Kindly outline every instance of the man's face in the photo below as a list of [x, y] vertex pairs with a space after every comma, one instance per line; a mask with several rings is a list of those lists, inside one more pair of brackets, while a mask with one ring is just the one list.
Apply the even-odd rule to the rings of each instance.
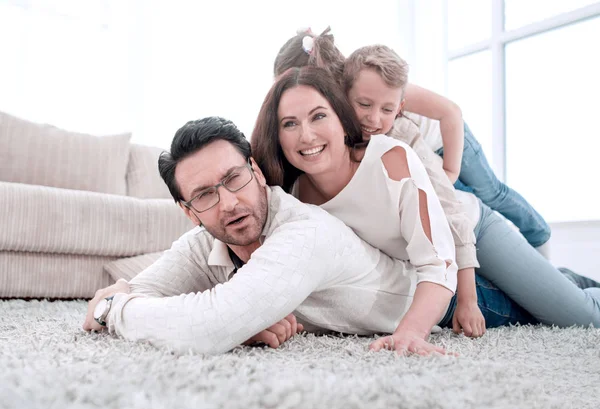
[[[187, 216], [195, 223], [200, 223], [216, 238], [225, 243], [240, 246], [245, 246], [254, 243], [259, 239], [267, 217], [267, 198], [265, 189], [266, 183], [261, 171], [252, 158], [253, 178], [248, 184], [233, 194], [222, 186], [218, 188], [219, 201], [214, 207], [199, 213], [192, 209], [182, 206]], [[234, 170], [244, 166], [246, 162], [244, 158], [234, 146], [226, 141], [218, 140], [211, 143], [183, 160], [176, 166], [175, 178], [185, 202], [193, 198], [206, 189], [218, 184]]]

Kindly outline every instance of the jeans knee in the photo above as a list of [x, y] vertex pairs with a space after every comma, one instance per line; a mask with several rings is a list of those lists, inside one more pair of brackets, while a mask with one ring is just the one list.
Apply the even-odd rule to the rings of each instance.
[[493, 209], [497, 208], [505, 199], [509, 192], [509, 188], [504, 183], [500, 182], [497, 178], [493, 178], [490, 184], [483, 189], [479, 189], [476, 194], [482, 201]]

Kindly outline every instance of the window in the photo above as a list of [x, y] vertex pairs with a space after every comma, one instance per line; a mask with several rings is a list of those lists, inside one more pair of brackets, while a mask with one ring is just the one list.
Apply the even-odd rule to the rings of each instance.
[[448, 97], [459, 105], [463, 112], [463, 117], [474, 135], [481, 144], [487, 157], [491, 157], [492, 151], [492, 112], [491, 107], [492, 103], [491, 86], [491, 51], [486, 50], [449, 62], [448, 67]]
[[600, 175], [600, 127], [597, 120], [599, 104], [596, 97], [600, 94], [600, 54], [583, 46], [588, 40], [600, 38], [600, 17], [510, 43], [506, 47], [506, 133], [507, 183], [519, 192], [527, 192], [528, 201], [549, 220], [556, 221], [591, 220], [600, 218], [596, 189], [591, 189], [590, 182]]
[[[600, 2], [587, 0], [565, 1], [544, 1], [490, 0], [476, 6], [465, 0], [447, 0], [448, 14], [448, 95], [462, 107], [464, 118], [481, 144], [498, 177], [520, 193], [550, 222], [600, 220], [600, 212], [592, 185], [597, 184], [594, 176], [600, 174], [600, 162], [596, 158], [600, 145], [600, 132], [595, 118], [598, 105], [596, 99], [600, 91], [600, 56], [596, 50], [596, 41], [600, 36]], [[464, 10], [472, 10], [474, 14], [467, 14]], [[472, 23], [479, 18], [485, 20]]]
[[519, 28], [529, 24], [538, 22], [545, 19], [553, 17], [597, 3], [597, 0], [571, 0], [567, 1], [561, 0], [504, 0], [504, 14], [505, 22], [504, 26], [507, 31]]
[[491, 31], [490, 18], [492, 5], [491, 0], [448, 0], [448, 47], [452, 50], [459, 49], [472, 44], [489, 39], [491, 35]]

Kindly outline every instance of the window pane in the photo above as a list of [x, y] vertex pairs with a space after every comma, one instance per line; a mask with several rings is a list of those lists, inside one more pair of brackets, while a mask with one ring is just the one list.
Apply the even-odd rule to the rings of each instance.
[[491, 163], [492, 134], [491, 130], [492, 116], [492, 93], [491, 78], [492, 72], [490, 51], [484, 51], [450, 61], [448, 65], [448, 97], [459, 105], [463, 113], [463, 117], [476, 138], [481, 144], [488, 159]]
[[567, 12], [598, 2], [598, 0], [571, 0], [567, 1], [563, 0], [505, 0], [505, 30], [511, 30], [552, 17]]
[[507, 89], [506, 102], [507, 124], [507, 180], [510, 186], [522, 193], [549, 222], [591, 220], [600, 219], [600, 208], [597, 197], [597, 177], [600, 173], [600, 133], [598, 125], [598, 106], [597, 98], [600, 93], [600, 54], [584, 46], [600, 36], [600, 17], [509, 44], [506, 48], [506, 73]]
[[490, 38], [492, 17], [491, 6], [491, 0], [448, 0], [448, 44], [449, 50], [455, 50]]

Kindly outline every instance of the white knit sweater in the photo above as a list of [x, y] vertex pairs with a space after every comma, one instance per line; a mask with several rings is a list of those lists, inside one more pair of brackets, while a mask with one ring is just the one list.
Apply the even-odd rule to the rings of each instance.
[[[343, 223], [320, 208], [302, 203], [279, 188], [267, 188], [269, 206], [267, 221], [264, 227], [261, 247], [253, 253], [250, 260], [232, 276], [233, 266], [225, 245], [214, 238], [204, 229], [199, 227], [182, 236], [158, 261], [131, 281], [132, 294], [116, 294], [107, 320], [110, 331], [130, 340], [146, 341], [182, 352], [218, 353], [227, 351], [294, 312], [300, 320], [314, 327], [358, 334], [392, 333], [411, 303], [418, 279], [416, 269], [408, 263], [391, 258], [361, 240]], [[412, 184], [406, 184], [406, 207], [418, 209], [418, 194], [411, 188]]]

